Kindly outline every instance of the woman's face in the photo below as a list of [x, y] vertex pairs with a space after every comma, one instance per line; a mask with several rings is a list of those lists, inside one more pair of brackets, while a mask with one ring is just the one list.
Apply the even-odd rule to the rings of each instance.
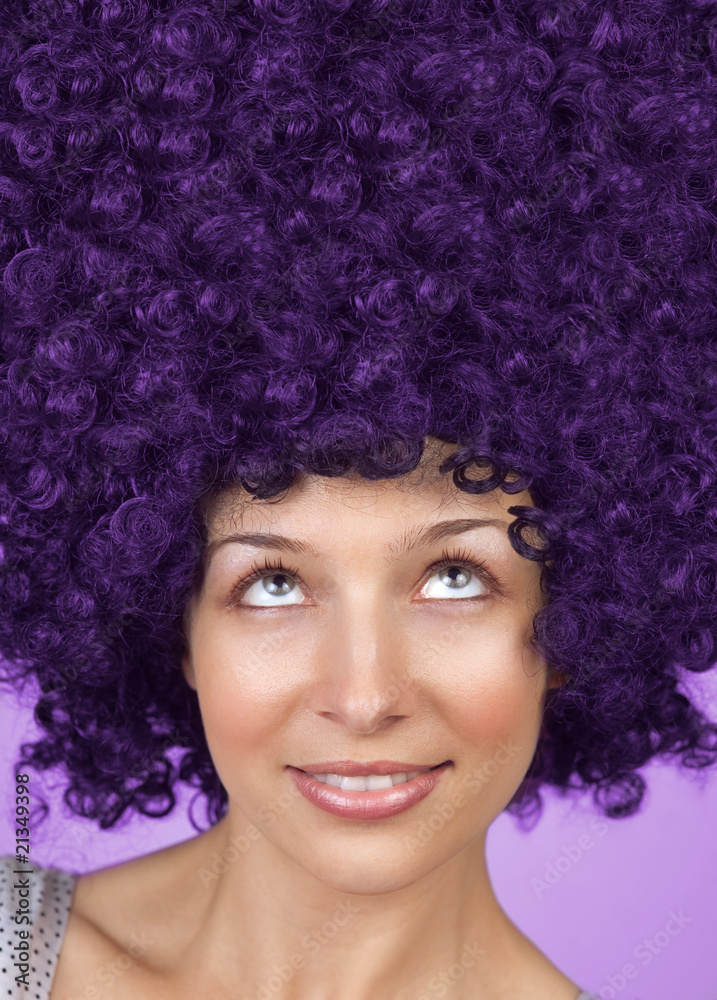
[[[185, 677], [197, 692], [210, 751], [230, 801], [230, 816], [238, 833], [252, 823], [282, 855], [339, 892], [381, 893], [410, 884], [477, 842], [514, 795], [535, 752], [546, 690], [560, 681], [528, 645], [533, 616], [545, 599], [540, 590], [540, 566], [516, 554], [506, 534], [509, 505], [532, 503], [529, 494], [468, 496], [436, 469], [456, 447], [431, 440], [419, 468], [404, 478], [373, 484], [357, 478], [301, 477], [281, 502], [256, 503], [237, 490], [211, 515], [206, 576], [185, 617], [189, 651], [182, 661]], [[421, 770], [450, 760], [431, 792], [408, 808], [369, 819], [321, 808], [301, 792], [294, 778], [316, 785], [294, 769], [335, 761], [414, 763]], [[324, 784], [318, 787], [334, 805], [340, 789]], [[368, 792], [348, 791], [352, 804]]]

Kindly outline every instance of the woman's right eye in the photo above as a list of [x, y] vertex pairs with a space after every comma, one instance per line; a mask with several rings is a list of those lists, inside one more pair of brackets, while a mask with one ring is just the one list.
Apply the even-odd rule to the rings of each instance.
[[239, 603], [250, 606], [261, 607], [269, 606], [273, 607], [294, 604], [301, 604], [304, 599], [304, 595], [292, 577], [282, 572], [272, 572], [253, 582], [244, 592]]

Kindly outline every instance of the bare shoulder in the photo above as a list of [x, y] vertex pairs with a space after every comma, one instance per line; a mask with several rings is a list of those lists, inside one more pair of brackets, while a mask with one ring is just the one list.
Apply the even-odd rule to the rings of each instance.
[[49, 1000], [69, 1000], [76, 997], [99, 996], [110, 987], [116, 1000], [126, 995], [141, 1000], [145, 995], [155, 1000], [178, 995], [168, 985], [167, 971], [174, 967], [178, 956], [195, 934], [209, 900], [197, 874], [204, 851], [204, 835], [136, 859], [109, 867], [78, 877]]
[[506, 1000], [520, 1000], [529, 996], [533, 1000], [577, 1000], [581, 988], [557, 967], [510, 919], [506, 917], [506, 925], [511, 928], [518, 944], [512, 969], [513, 978], [511, 982], [503, 987], [504, 993], [495, 992], [497, 996], [505, 996]]

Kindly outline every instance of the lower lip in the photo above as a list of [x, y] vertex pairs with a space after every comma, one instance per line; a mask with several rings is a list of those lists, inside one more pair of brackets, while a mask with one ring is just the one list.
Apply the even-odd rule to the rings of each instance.
[[300, 792], [311, 802], [323, 810], [345, 818], [367, 820], [386, 818], [405, 811], [426, 798], [439, 782], [444, 772], [451, 766], [451, 762], [445, 762], [438, 767], [422, 773], [410, 780], [390, 788], [363, 792], [359, 791], [348, 791], [320, 782], [311, 775], [292, 766], [287, 767]]

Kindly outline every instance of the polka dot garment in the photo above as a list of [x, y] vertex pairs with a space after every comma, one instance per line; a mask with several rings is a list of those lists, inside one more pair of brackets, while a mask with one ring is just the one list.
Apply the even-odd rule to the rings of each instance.
[[[46, 868], [33, 863], [26, 865], [18, 864], [14, 856], [2, 856], [0, 860], [0, 1000], [21, 997], [25, 1000], [47, 1000], [63, 939], [77, 876], [54, 868]], [[14, 978], [24, 971], [22, 963], [27, 965], [26, 986]], [[17, 912], [29, 916], [29, 922], [17, 923], [14, 918]], [[23, 869], [32, 872], [28, 874], [16, 873]], [[20, 931], [28, 931], [28, 936], [21, 936]]]

